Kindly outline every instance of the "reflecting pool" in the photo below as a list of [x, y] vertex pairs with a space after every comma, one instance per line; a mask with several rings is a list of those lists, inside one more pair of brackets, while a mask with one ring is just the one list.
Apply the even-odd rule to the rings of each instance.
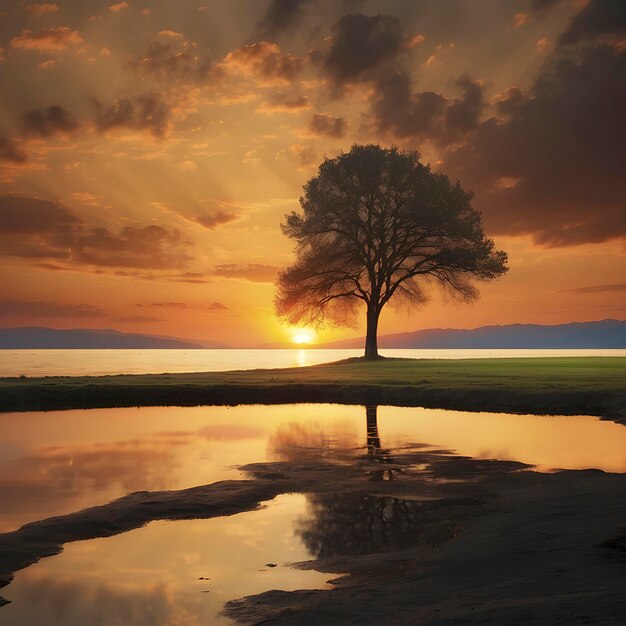
[[0, 532], [9, 532], [29, 522], [107, 503], [130, 492], [176, 490], [228, 479], [248, 479], [237, 466], [266, 461], [357, 461], [367, 465], [371, 491], [338, 496], [334, 493], [283, 493], [259, 509], [226, 517], [151, 523], [141, 528], [111, 537], [66, 543], [62, 553], [17, 572], [14, 581], [0, 593], [12, 603], [0, 609], [0, 624], [63, 626], [94, 624], [105, 626], [188, 626], [231, 623], [220, 613], [226, 601], [272, 589], [324, 589], [336, 575], [289, 566], [293, 562], [398, 550], [418, 544], [437, 545], [459, 532], [453, 517], [437, 515], [437, 500], [376, 494], [375, 482], [398, 479], [403, 471], [427, 471], [418, 465], [400, 466], [415, 451], [442, 451], [444, 456], [519, 461], [542, 471], [597, 468], [609, 472], [626, 472], [626, 427], [589, 416], [543, 416], [461, 412], [412, 408], [302, 404], [286, 406], [195, 407], [157, 407], [0, 414]]
[[[243, 476], [236, 467], [243, 464], [310, 454], [319, 455], [336, 448], [361, 450], [368, 445], [366, 410], [363, 406], [303, 405], [216, 407], [153, 407], [0, 414], [0, 532], [8, 532], [27, 522], [107, 502], [128, 492], [179, 489]], [[473, 457], [523, 461], [542, 470], [595, 468], [610, 472], [626, 472], [626, 427], [590, 416], [542, 416], [460, 412], [456, 411], [380, 406], [377, 410], [377, 435], [384, 448], [399, 448], [415, 442]]]

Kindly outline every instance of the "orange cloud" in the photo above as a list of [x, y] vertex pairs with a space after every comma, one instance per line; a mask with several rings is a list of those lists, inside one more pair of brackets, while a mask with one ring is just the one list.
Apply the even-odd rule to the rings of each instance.
[[403, 47], [407, 49], [411, 49], [415, 47], [425, 41], [425, 37], [421, 34], [417, 34], [407, 39], [404, 44]]
[[531, 20], [527, 14], [521, 12], [514, 15], [513, 20], [513, 28], [516, 29], [521, 27], [528, 23]]
[[317, 155], [315, 151], [311, 146], [302, 144], [292, 144], [289, 149], [290, 153], [296, 157], [303, 168], [309, 167], [315, 164], [317, 160]]
[[13, 48], [44, 53], [57, 53], [65, 51], [71, 47], [82, 43], [83, 41], [78, 31], [71, 30], [69, 27], [63, 26], [59, 27], [44, 29], [38, 33], [34, 33], [29, 30], [23, 30], [21, 34], [11, 39], [11, 45]]
[[128, 8], [129, 4], [127, 2], [123, 1], [109, 6], [108, 10], [112, 12], [118, 12], [127, 8]]
[[180, 39], [183, 37], [182, 33], [171, 30], [163, 30], [159, 32], [159, 35], [174, 39]]
[[275, 280], [278, 268], [273, 266], [261, 264], [249, 264], [245, 265], [231, 264], [223, 264], [215, 267], [214, 274], [221, 277], [228, 278], [242, 279], [251, 282], [266, 283], [270, 283]]
[[137, 304], [136, 307], [142, 307], [147, 306], [164, 308], [181, 309], [189, 310], [192, 309], [211, 311], [221, 311], [228, 310], [228, 307], [219, 302], [215, 302], [206, 305], [198, 304], [191, 304], [184, 302], [153, 302], [148, 305]]
[[37, 17], [47, 14], [59, 11], [59, 6], [54, 3], [42, 3], [38, 4], [31, 4], [24, 7], [24, 10], [31, 15]]
[[287, 53], [283, 53], [277, 44], [262, 41], [257, 43], [243, 46], [229, 53], [222, 63], [226, 68], [249, 77], [257, 78], [261, 83], [268, 85], [291, 83], [304, 66], [304, 59]]
[[541, 53], [545, 52], [548, 48], [550, 44], [550, 41], [548, 37], [543, 37], [536, 42], [536, 46], [537, 52]]

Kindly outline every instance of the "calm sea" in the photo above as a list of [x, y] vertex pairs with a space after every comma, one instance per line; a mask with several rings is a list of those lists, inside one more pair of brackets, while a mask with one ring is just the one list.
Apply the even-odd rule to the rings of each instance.
[[[0, 376], [102, 375], [115, 374], [170, 373], [239, 370], [304, 366], [334, 361], [362, 355], [362, 349], [337, 350], [308, 348], [304, 349], [261, 350], [245, 349], [213, 350], [209, 349], [175, 350], [0, 350]], [[537, 350], [469, 349], [463, 350], [435, 349], [382, 349], [381, 354], [388, 357], [452, 359], [475, 358], [585, 356], [626, 356], [626, 350], [581, 350]]]

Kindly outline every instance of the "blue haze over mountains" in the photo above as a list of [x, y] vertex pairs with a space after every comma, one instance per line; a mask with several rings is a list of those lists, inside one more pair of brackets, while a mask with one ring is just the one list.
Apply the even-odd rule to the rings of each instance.
[[[431, 329], [379, 336], [379, 348], [448, 349], [600, 349], [626, 348], [626, 321], [612, 320], [580, 322], [556, 325], [518, 324], [486, 326], [474, 329]], [[323, 346], [330, 348], [345, 348], [362, 347], [364, 338], [328, 343]]]
[[[431, 329], [379, 336], [379, 348], [432, 349], [600, 349], [626, 348], [626, 321], [614, 320], [591, 321], [556, 325], [516, 324], [496, 326], [486, 326], [474, 329]], [[43, 327], [19, 327], [15, 328], [0, 328], [0, 349], [182, 349], [227, 348], [231, 347], [217, 341], [197, 341], [152, 335], [124, 333], [112, 330], [68, 329], [62, 330]], [[365, 342], [362, 337], [313, 346], [317, 348], [332, 348], [339, 349], [362, 348]], [[289, 347], [285, 343], [251, 347], [276, 348]]]

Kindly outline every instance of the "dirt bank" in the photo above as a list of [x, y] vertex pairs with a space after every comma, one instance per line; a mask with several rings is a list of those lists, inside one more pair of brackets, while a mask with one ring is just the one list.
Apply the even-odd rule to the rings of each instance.
[[626, 421], [626, 359], [614, 357], [573, 357], [565, 358], [434, 360], [390, 359], [373, 362], [351, 360], [303, 368], [186, 374], [136, 375], [91, 377], [0, 378], [0, 412], [138, 406], [175, 406], [304, 403], [379, 404], [476, 411], [573, 415], [578, 414], [595, 415], [620, 422]]

